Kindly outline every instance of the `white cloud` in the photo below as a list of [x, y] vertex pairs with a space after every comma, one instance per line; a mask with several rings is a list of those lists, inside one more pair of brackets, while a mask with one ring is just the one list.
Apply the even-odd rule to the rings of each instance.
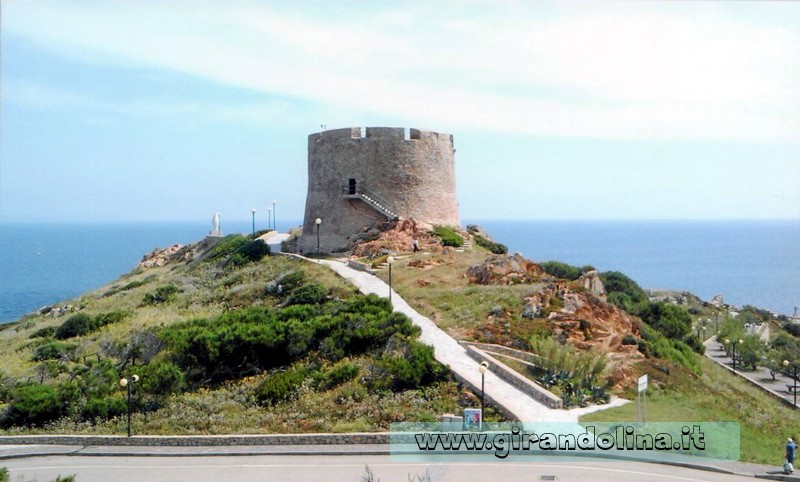
[[800, 30], [733, 21], [715, 9], [682, 5], [603, 4], [585, 8], [586, 4], [489, 4], [395, 5], [377, 10], [372, 4], [339, 3], [276, 7], [264, 3], [130, 2], [38, 2], [4, 3], [4, 29], [70, 55], [93, 58], [97, 62], [129, 62], [194, 74], [228, 84], [286, 96], [311, 100], [341, 110], [379, 114], [434, 128], [480, 127], [540, 135], [638, 139], [800, 140]]
[[3, 102], [40, 110], [47, 110], [55, 108], [67, 108], [76, 113], [82, 112], [121, 115], [129, 117], [147, 119], [158, 118], [189, 117], [199, 121], [254, 124], [270, 121], [282, 121], [293, 117], [291, 106], [283, 101], [258, 102], [242, 106], [201, 101], [170, 101], [146, 99], [128, 99], [109, 102], [100, 100], [87, 94], [16, 79], [4, 79], [2, 93]]

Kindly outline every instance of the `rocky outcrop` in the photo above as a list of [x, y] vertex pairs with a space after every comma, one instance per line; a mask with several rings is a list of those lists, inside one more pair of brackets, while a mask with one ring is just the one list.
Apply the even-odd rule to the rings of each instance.
[[163, 266], [172, 262], [189, 261], [193, 259], [195, 254], [194, 250], [190, 247], [179, 244], [175, 244], [166, 248], [156, 248], [152, 251], [144, 256], [138, 265], [139, 267], [147, 269]]
[[577, 280], [580, 285], [589, 292], [603, 300], [605, 300], [607, 294], [601, 279], [597, 270], [591, 270], [582, 274]]
[[607, 351], [623, 353], [638, 353], [636, 345], [623, 345], [622, 341], [625, 335], [638, 336], [637, 322], [634, 318], [614, 305], [606, 302], [590, 292], [573, 289], [568, 282], [551, 283], [539, 291], [526, 298], [526, 305], [534, 312], [547, 318], [553, 333], [558, 337], [580, 349], [600, 347]]
[[636, 344], [622, 343], [639, 337], [638, 321], [630, 315], [596, 295], [581, 281], [572, 283], [563, 281], [549, 284], [525, 299], [526, 305], [523, 314], [527, 311], [538, 318], [546, 318], [549, 328], [557, 338], [582, 350], [599, 349], [606, 352], [609, 360], [608, 373], [608, 381], [611, 386], [622, 387], [630, 386], [636, 382], [636, 372], [631, 366], [643, 357]]
[[496, 255], [488, 257], [484, 263], [470, 267], [467, 272], [469, 282], [473, 284], [490, 285], [505, 285], [536, 282], [546, 275], [544, 270], [536, 263], [523, 258], [520, 254], [515, 254], [510, 256], [502, 255]]
[[478, 225], [471, 224], [466, 227], [467, 232], [471, 235], [477, 235], [494, 242], [489, 233], [485, 229]]
[[69, 304], [62, 305], [57, 305], [47, 306], [43, 307], [36, 311], [37, 314], [52, 317], [60, 317], [74, 312], [78, 309], [76, 306]]
[[413, 250], [413, 239], [417, 239], [421, 250], [429, 250], [438, 247], [438, 242], [432, 238], [428, 232], [430, 225], [424, 225], [413, 219], [403, 219], [389, 223], [388, 227], [373, 227], [366, 230], [357, 237], [352, 254], [357, 257], [386, 254], [393, 252], [407, 252]]

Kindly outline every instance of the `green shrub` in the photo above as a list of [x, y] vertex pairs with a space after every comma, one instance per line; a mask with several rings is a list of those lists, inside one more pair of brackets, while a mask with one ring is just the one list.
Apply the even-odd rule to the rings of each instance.
[[318, 304], [324, 302], [328, 293], [328, 289], [324, 286], [318, 283], [308, 283], [293, 290], [286, 299], [283, 305], [305, 305]]
[[634, 281], [625, 275], [619, 272], [604, 272], [599, 275], [608, 295], [608, 301], [616, 305], [620, 308], [633, 314], [637, 314], [636, 309], [637, 305], [648, 302], [648, 297], [642, 288]]
[[180, 292], [179, 288], [171, 284], [157, 288], [154, 292], [145, 294], [143, 301], [143, 305], [154, 305], [167, 303], [173, 300], [176, 295]]
[[268, 244], [260, 240], [256, 240], [246, 243], [236, 251], [249, 261], [258, 261], [270, 254], [270, 248]]
[[275, 310], [261, 306], [232, 311], [211, 319], [192, 320], [171, 325], [163, 329], [159, 335], [166, 343], [175, 363], [182, 368], [189, 383], [214, 383], [287, 365], [302, 358], [308, 352], [317, 351], [324, 360], [332, 361], [382, 348], [390, 337], [397, 333], [407, 336], [417, 336], [419, 331], [404, 314], [392, 312], [387, 300], [373, 295], [357, 295], [348, 300], [330, 301], [322, 305], [294, 305]]
[[46, 338], [53, 337], [56, 331], [56, 327], [45, 327], [38, 330], [30, 335], [29, 339], [40, 338]]
[[177, 365], [171, 361], [160, 359], [156, 359], [147, 364], [137, 368], [140, 379], [141, 392], [157, 397], [163, 397], [173, 393], [178, 393], [185, 387], [185, 378], [183, 373]]
[[93, 318], [87, 314], [83, 313], [78, 313], [68, 319], [57, 328], [54, 334], [56, 338], [61, 340], [84, 335], [95, 330], [95, 323]]
[[126, 284], [120, 287], [113, 287], [103, 294], [104, 297], [108, 297], [116, 294], [120, 292], [131, 290], [137, 288], [146, 284], [155, 278], [149, 277], [142, 280], [133, 281]]
[[120, 415], [126, 413], [127, 407], [126, 401], [119, 397], [93, 398], [88, 399], [81, 412], [82, 419], [91, 421], [102, 420], [106, 420]]
[[443, 379], [446, 373], [445, 367], [438, 363], [434, 357], [434, 349], [430, 346], [399, 334], [393, 336], [394, 343], [402, 354], [396, 355], [384, 355], [379, 362], [379, 367], [386, 374], [378, 380], [373, 381], [375, 388], [387, 388], [395, 392], [410, 389], [415, 389]]
[[577, 280], [583, 273], [596, 269], [591, 266], [576, 267], [562, 262], [554, 261], [548, 261], [540, 264], [541, 266], [546, 273], [556, 278], [571, 280]]
[[507, 246], [503, 244], [492, 241], [478, 234], [474, 234], [473, 237], [477, 245], [487, 249], [494, 254], [507, 254], [508, 250]]
[[630, 334], [625, 334], [621, 342], [622, 345], [638, 345], [638, 340], [634, 335]]
[[638, 314], [644, 321], [664, 334], [667, 338], [674, 339], [682, 339], [691, 332], [691, 319], [686, 311], [677, 306], [661, 302], [657, 303], [651, 303], [647, 302]]
[[116, 311], [100, 314], [94, 317], [84, 313], [77, 314], [67, 320], [55, 330], [54, 337], [58, 339], [66, 339], [79, 336], [83, 336], [97, 330], [105, 325], [120, 322], [132, 314], [122, 310], [116, 310]]
[[58, 360], [64, 358], [72, 360], [77, 349], [76, 345], [57, 341], [51, 341], [53, 342], [46, 343], [36, 348], [32, 356], [31, 361], [38, 362], [49, 360]]
[[102, 327], [111, 324], [120, 322], [132, 315], [130, 312], [122, 310], [116, 310], [114, 311], [100, 314], [96, 316], [94, 320], [96, 328]]
[[273, 373], [258, 386], [255, 391], [255, 397], [258, 402], [262, 404], [275, 404], [288, 400], [295, 395], [305, 379], [307, 378], [309, 371], [307, 366], [294, 366], [284, 371]]
[[210, 261], [225, 258], [231, 255], [244, 245], [250, 242], [249, 238], [239, 234], [233, 234], [225, 237], [214, 245], [207, 259]]
[[229, 312], [212, 319], [198, 319], [171, 325], [162, 330], [159, 335], [172, 353], [175, 361], [183, 370], [189, 382], [210, 382], [215, 383], [234, 378], [240, 378], [267, 368], [272, 368], [285, 364], [288, 358], [286, 350], [285, 323], [276, 320], [274, 312], [268, 308], [257, 306]]
[[4, 427], [40, 426], [61, 417], [64, 412], [64, 406], [56, 389], [52, 386], [35, 384], [37, 385], [26, 385], [19, 387], [13, 391], [11, 400], [5, 416], [2, 421]]
[[305, 272], [301, 270], [295, 270], [283, 274], [268, 284], [266, 291], [268, 295], [277, 296], [283, 296], [304, 284], [307, 278]]
[[800, 324], [796, 324], [796, 323], [791, 322], [783, 325], [783, 328], [790, 334], [795, 337], [800, 337]]
[[459, 247], [463, 245], [464, 241], [462, 237], [451, 227], [438, 225], [434, 227], [433, 231], [433, 235], [439, 237], [441, 241], [444, 246]]
[[670, 339], [666, 337], [660, 332], [650, 327], [646, 324], [640, 323], [639, 328], [642, 337], [639, 343], [639, 349], [647, 358], [658, 358], [671, 361], [676, 364], [681, 365], [687, 368], [697, 374], [701, 374], [701, 369], [693, 351], [687, 344], [678, 339]]
[[9, 480], [9, 474], [8, 469], [4, 467], [0, 467], [0, 482], [8, 482]]
[[696, 334], [690, 333], [682, 338], [683, 343], [690, 347], [694, 352], [702, 355], [705, 351], [705, 346], [700, 338]]
[[349, 381], [357, 377], [360, 371], [359, 366], [347, 360], [342, 360], [342, 361], [327, 371], [321, 373], [315, 377], [318, 390], [319, 389], [325, 391]]
[[245, 236], [236, 234], [227, 236], [217, 243], [212, 249], [206, 260], [217, 261], [224, 260], [224, 266], [239, 267], [251, 262], [258, 261], [270, 254], [270, 250], [269, 245], [260, 240], [254, 239], [250, 236]]

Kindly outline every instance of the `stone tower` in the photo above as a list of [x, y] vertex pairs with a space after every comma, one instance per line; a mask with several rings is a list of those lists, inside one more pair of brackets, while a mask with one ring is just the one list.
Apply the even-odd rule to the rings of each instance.
[[460, 226], [455, 188], [453, 135], [415, 129], [358, 127], [323, 131], [308, 136], [308, 187], [302, 236], [297, 247], [304, 253], [313, 254], [317, 248], [317, 232], [316, 219], [320, 219], [319, 235], [320, 251], [324, 253], [345, 251], [351, 248], [355, 237], [372, 227], [399, 219], [413, 218], [422, 223]]

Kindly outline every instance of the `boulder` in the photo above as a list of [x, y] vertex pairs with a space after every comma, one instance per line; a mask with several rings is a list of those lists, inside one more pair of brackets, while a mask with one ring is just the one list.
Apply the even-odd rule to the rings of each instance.
[[474, 284], [489, 285], [504, 285], [528, 283], [540, 280], [545, 274], [541, 266], [536, 263], [523, 258], [519, 253], [512, 255], [496, 255], [488, 257], [482, 264], [473, 266], [468, 269], [467, 274], [470, 283]]
[[375, 255], [385, 252], [405, 252], [413, 250], [413, 238], [418, 239], [420, 248], [423, 252], [439, 245], [433, 240], [424, 226], [413, 219], [402, 219], [389, 223], [388, 227], [384, 227], [384, 222], [381, 226], [382, 230], [377, 227], [372, 227], [366, 230], [361, 236], [354, 240], [353, 256], [359, 257]]
[[605, 300], [607, 294], [601, 279], [597, 270], [591, 270], [582, 274], [577, 281], [581, 286], [594, 295], [604, 300]]

